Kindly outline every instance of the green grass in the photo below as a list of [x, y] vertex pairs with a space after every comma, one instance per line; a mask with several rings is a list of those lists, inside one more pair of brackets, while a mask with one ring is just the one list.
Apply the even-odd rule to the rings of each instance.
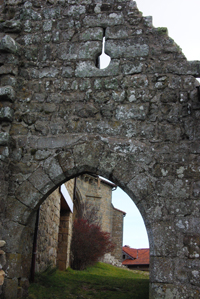
[[94, 266], [90, 267], [83, 271], [77, 271], [70, 269], [63, 272], [53, 269], [36, 275], [35, 283], [31, 284], [29, 290], [29, 298], [34, 299], [66, 299], [71, 298], [90, 299], [102, 299], [106, 298], [113, 299], [148, 299], [149, 295], [149, 279], [148, 274], [140, 271], [133, 271], [122, 269], [102, 263], [98, 263]]

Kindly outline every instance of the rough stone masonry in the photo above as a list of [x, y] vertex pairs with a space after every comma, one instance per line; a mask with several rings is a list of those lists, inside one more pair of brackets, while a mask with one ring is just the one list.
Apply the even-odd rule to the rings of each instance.
[[[153, 28], [150, 17], [143, 17], [137, 8], [135, 1], [125, 0], [48, 0], [25, 1], [21, 0], [0, 0], [1, 13], [0, 32], [0, 127], [0, 239], [5, 241], [6, 263], [2, 269], [6, 275], [4, 283], [0, 290], [2, 298], [20, 298], [26, 294], [28, 286], [36, 211], [45, 198], [62, 183], [84, 172], [91, 172], [105, 177], [121, 187], [134, 201], [142, 214], [148, 233], [150, 244], [150, 299], [192, 298], [197, 299], [200, 295], [200, 156], [200, 104], [196, 78], [200, 76], [200, 61], [188, 62], [178, 46], [168, 35], [166, 28]], [[102, 49], [102, 39], [105, 34], [105, 51], [111, 58], [111, 64], [103, 70], [95, 66]]]

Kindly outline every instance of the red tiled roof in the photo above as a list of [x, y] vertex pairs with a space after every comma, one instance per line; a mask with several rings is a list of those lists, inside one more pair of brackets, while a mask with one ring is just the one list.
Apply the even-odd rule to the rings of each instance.
[[137, 249], [131, 248], [127, 246], [123, 246], [123, 249], [124, 253], [129, 255], [131, 259], [132, 257], [134, 260], [137, 256]]
[[124, 247], [123, 246], [123, 250], [126, 254], [127, 249], [130, 249], [127, 251], [132, 252], [132, 257], [134, 252], [134, 257], [136, 251], [136, 257], [133, 258], [135, 259], [127, 259], [122, 262], [123, 265], [149, 265], [149, 249], [135, 249], [127, 247], [126, 246], [124, 251]]

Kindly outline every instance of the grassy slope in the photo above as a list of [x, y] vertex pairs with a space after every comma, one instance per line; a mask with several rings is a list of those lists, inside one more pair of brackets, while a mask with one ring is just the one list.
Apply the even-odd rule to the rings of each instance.
[[36, 282], [29, 287], [29, 298], [36, 299], [51, 299], [55, 298], [61, 299], [74, 298], [97, 299], [95, 298], [124, 299], [132, 298], [130, 299], [148, 299], [148, 295], [149, 279], [147, 274], [140, 271], [132, 271], [115, 267], [101, 263], [97, 263], [96, 265], [83, 271], [76, 271], [69, 269], [64, 272], [50, 270], [36, 276]]

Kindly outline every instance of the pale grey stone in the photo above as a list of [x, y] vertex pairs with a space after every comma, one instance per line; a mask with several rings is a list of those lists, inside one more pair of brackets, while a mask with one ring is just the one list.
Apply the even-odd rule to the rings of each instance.
[[5, 87], [1, 87], [0, 90], [0, 98], [1, 102], [3, 100], [9, 100], [13, 102], [15, 99], [15, 93], [13, 87], [9, 86], [3, 86]]
[[127, 41], [122, 41], [108, 40], [105, 45], [105, 52], [112, 58], [128, 57], [132, 58], [137, 57], [146, 57], [149, 53], [149, 47], [147, 44], [143, 44], [131, 43], [133, 42], [129, 40]]
[[129, 63], [130, 64], [126, 63], [128, 64], [124, 64], [122, 67], [123, 73], [127, 75], [141, 73], [143, 69], [143, 63], [139, 63], [139, 65], [133, 65]]
[[1, 247], [5, 246], [6, 242], [7, 241], [1, 240], [0, 241], [0, 247]]
[[0, 120], [3, 121], [8, 121], [12, 122], [14, 113], [14, 110], [9, 107], [4, 107], [6, 108], [1, 108], [0, 111]]
[[57, 76], [59, 72], [60, 71], [56, 68], [46, 68], [42, 69], [39, 73], [39, 78], [53, 78], [57, 77]]
[[22, 25], [20, 21], [18, 20], [8, 20], [4, 22], [3, 25], [5, 32], [20, 32], [22, 28]]
[[53, 24], [51, 20], [46, 20], [48, 21], [44, 21], [43, 26], [43, 30], [44, 32], [48, 32], [52, 30], [52, 24]]
[[114, 60], [112, 60], [109, 66], [105, 69], [99, 69], [95, 67], [94, 63], [90, 62], [91, 61], [86, 62], [86, 61], [78, 63], [75, 71], [75, 75], [78, 77], [99, 77], [119, 75], [119, 62]]
[[18, 52], [19, 48], [18, 44], [15, 41], [15, 40], [8, 35], [5, 35], [0, 41], [0, 50], [2, 51], [11, 52], [9, 53], [14, 53], [14, 54]]
[[10, 141], [10, 137], [8, 133], [4, 132], [0, 132], [0, 145], [4, 145], [2, 146], [8, 145]]
[[95, 27], [97, 28], [89, 28], [84, 31], [80, 34], [80, 40], [86, 41], [90, 41], [90, 40], [94, 41], [97, 40], [101, 40], [102, 42], [103, 38], [103, 29], [99, 27]]
[[122, 107], [118, 107], [116, 111], [116, 119], [120, 120], [121, 119], [138, 119], [143, 120], [145, 119], [148, 112], [148, 105], [146, 104], [141, 105], [135, 104], [130, 105], [132, 106], [128, 105]]
[[121, 12], [120, 14], [114, 13], [112, 13], [107, 16], [100, 15], [100, 14], [97, 16], [86, 16], [83, 21], [86, 26], [91, 27], [98, 26], [103, 27], [107, 28], [106, 27], [123, 24], [124, 22]]

